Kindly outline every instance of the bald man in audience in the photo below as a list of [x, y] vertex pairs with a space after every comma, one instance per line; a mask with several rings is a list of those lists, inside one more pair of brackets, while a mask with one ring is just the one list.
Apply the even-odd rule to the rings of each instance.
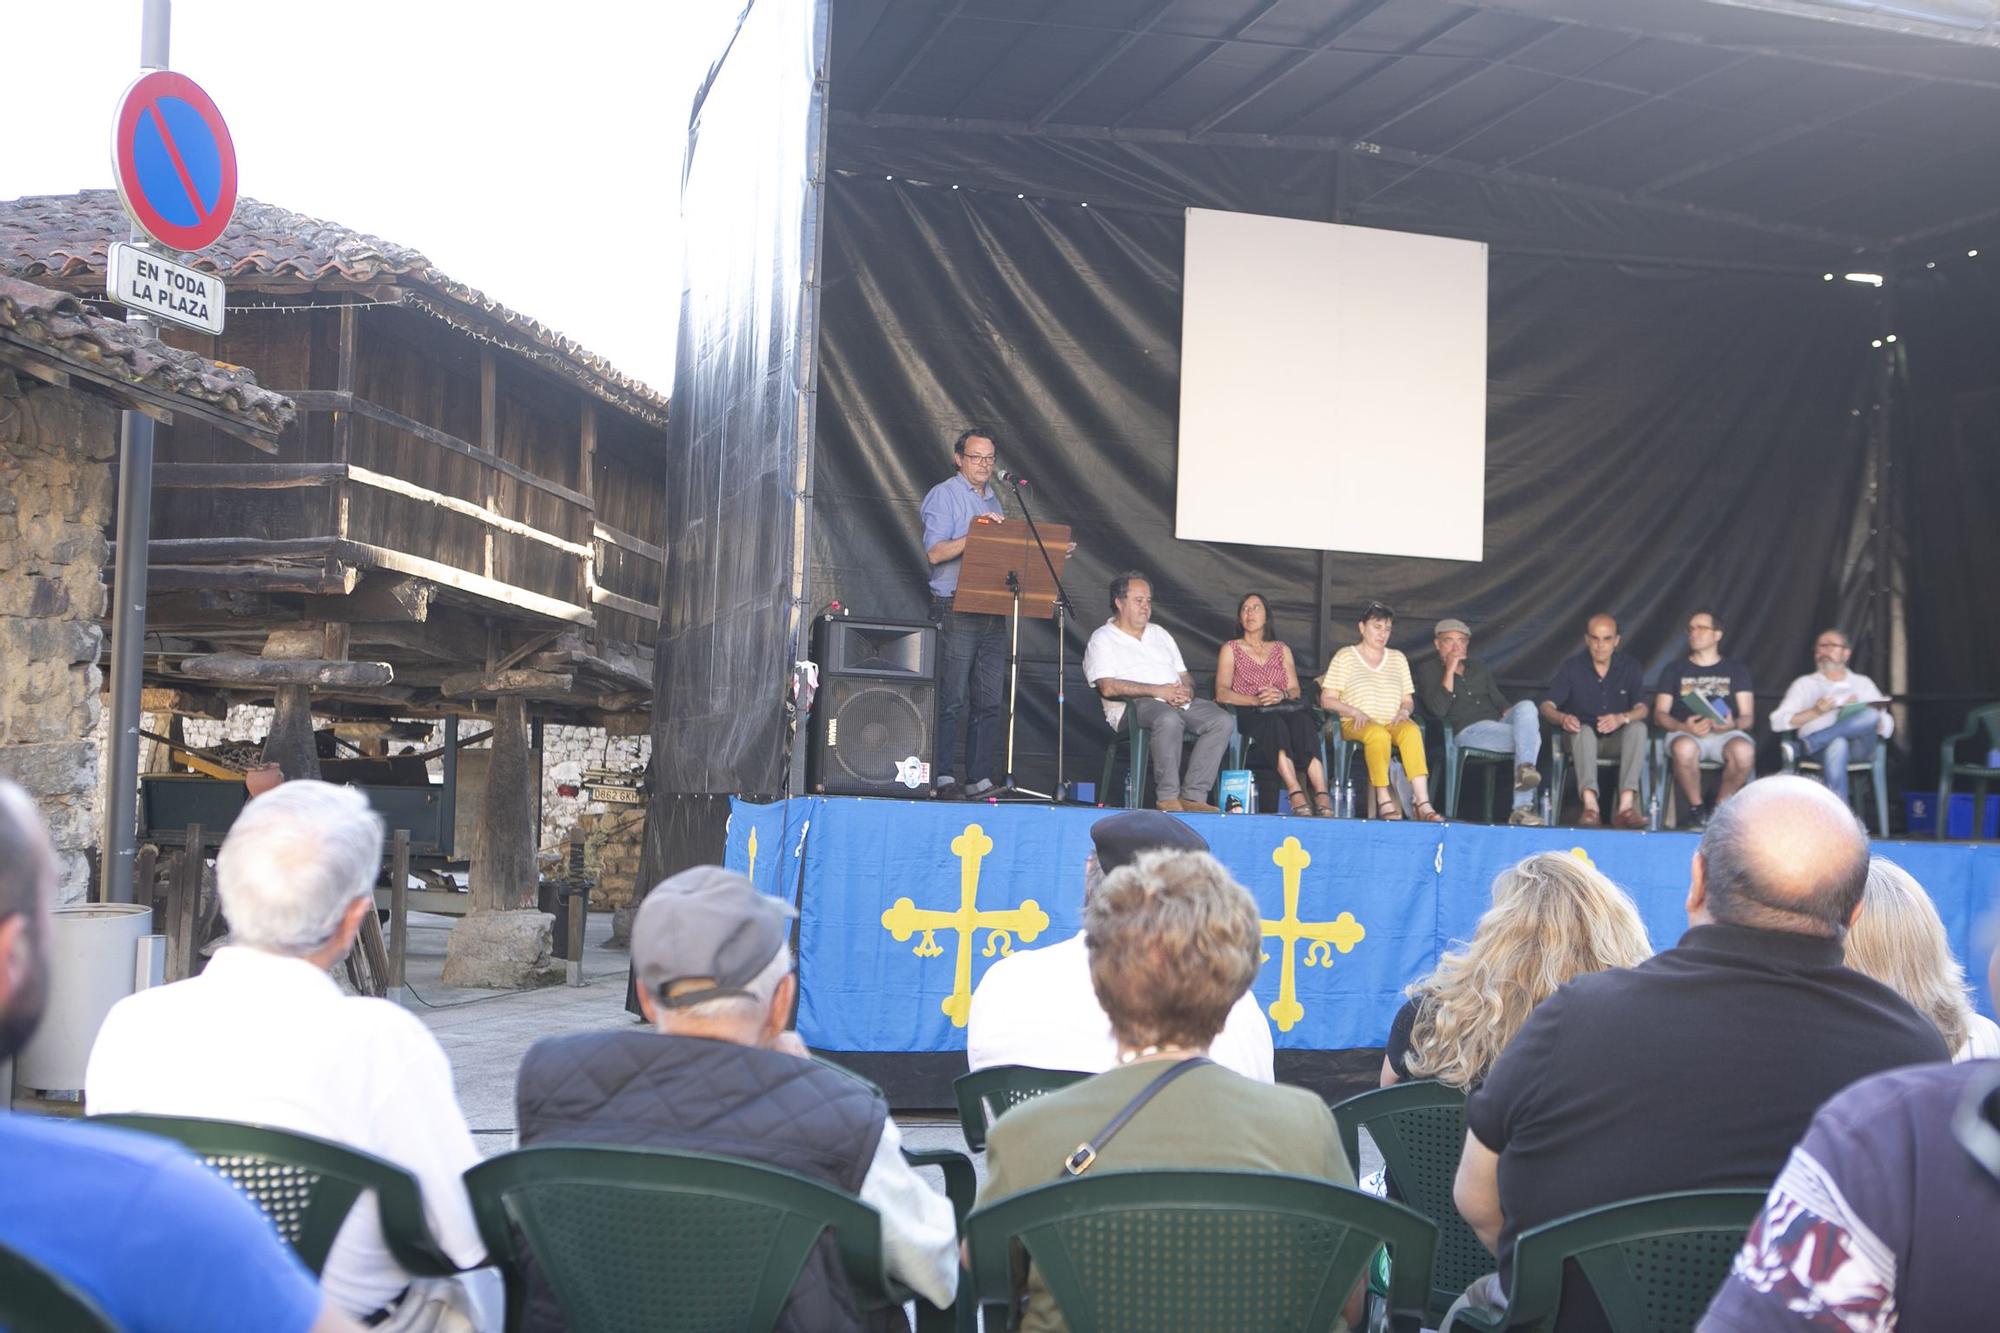
[[[1463, 1303], [1483, 1308], [1504, 1304], [1514, 1240], [1522, 1231], [1591, 1207], [1666, 1191], [1769, 1187], [1821, 1104], [1851, 1083], [1884, 1070], [1950, 1058], [1935, 1027], [1891, 989], [1844, 966], [1842, 939], [1860, 909], [1868, 869], [1869, 844], [1850, 811], [1821, 784], [1777, 775], [1752, 784], [1716, 811], [1692, 859], [1686, 905], [1690, 928], [1678, 944], [1638, 966], [1577, 977], [1535, 1010], [1467, 1104], [1467, 1135], [1454, 1193], [1461, 1214], [1499, 1258], [1498, 1273], [1473, 1285]], [[1574, 1274], [1566, 1281], [1558, 1327], [1564, 1333], [1607, 1327], [1588, 1289]]]

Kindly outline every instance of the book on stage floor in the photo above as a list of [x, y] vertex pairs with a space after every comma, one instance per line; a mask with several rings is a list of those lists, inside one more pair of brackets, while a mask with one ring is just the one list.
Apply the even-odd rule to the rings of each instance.
[[1730, 726], [1730, 712], [1725, 702], [1711, 699], [1694, 691], [1689, 691], [1681, 694], [1681, 701], [1692, 717], [1704, 718], [1717, 725]]
[[1867, 710], [1886, 707], [1892, 702], [1886, 698], [1876, 699], [1850, 702], [1840, 705], [1836, 717], [1836, 721], [1845, 721]]

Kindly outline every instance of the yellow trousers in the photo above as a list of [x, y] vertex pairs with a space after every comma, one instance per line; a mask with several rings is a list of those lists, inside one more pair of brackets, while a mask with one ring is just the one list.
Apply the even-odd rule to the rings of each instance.
[[1399, 753], [1407, 776], [1414, 778], [1427, 777], [1428, 771], [1421, 728], [1412, 718], [1393, 726], [1371, 721], [1359, 723], [1350, 718], [1342, 718], [1342, 735], [1348, 740], [1362, 743], [1370, 787], [1379, 788], [1388, 787], [1392, 746]]

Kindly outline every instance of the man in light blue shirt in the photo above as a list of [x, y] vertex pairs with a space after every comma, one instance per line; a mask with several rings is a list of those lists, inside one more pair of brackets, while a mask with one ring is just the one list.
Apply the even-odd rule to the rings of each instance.
[[[974, 521], [1004, 523], [1002, 504], [991, 483], [997, 449], [989, 432], [973, 427], [962, 432], [953, 445], [957, 474], [930, 489], [922, 502], [923, 542], [930, 568], [930, 618], [939, 627], [941, 660], [934, 767], [934, 796], [949, 800], [981, 796], [992, 788], [1007, 654], [1006, 618], [997, 615], [959, 612], [952, 608], [967, 536]], [[957, 754], [959, 727], [970, 706], [962, 768]]]

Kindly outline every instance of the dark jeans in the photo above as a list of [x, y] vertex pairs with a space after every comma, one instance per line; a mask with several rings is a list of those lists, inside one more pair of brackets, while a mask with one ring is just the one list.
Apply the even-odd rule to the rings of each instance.
[[[994, 771], [1008, 649], [1006, 616], [952, 612], [951, 599], [932, 595], [930, 616], [939, 629], [941, 662], [933, 772], [937, 778], [950, 777], [964, 786], [997, 776]], [[963, 767], [955, 765], [961, 719], [969, 709], [969, 723]]]

